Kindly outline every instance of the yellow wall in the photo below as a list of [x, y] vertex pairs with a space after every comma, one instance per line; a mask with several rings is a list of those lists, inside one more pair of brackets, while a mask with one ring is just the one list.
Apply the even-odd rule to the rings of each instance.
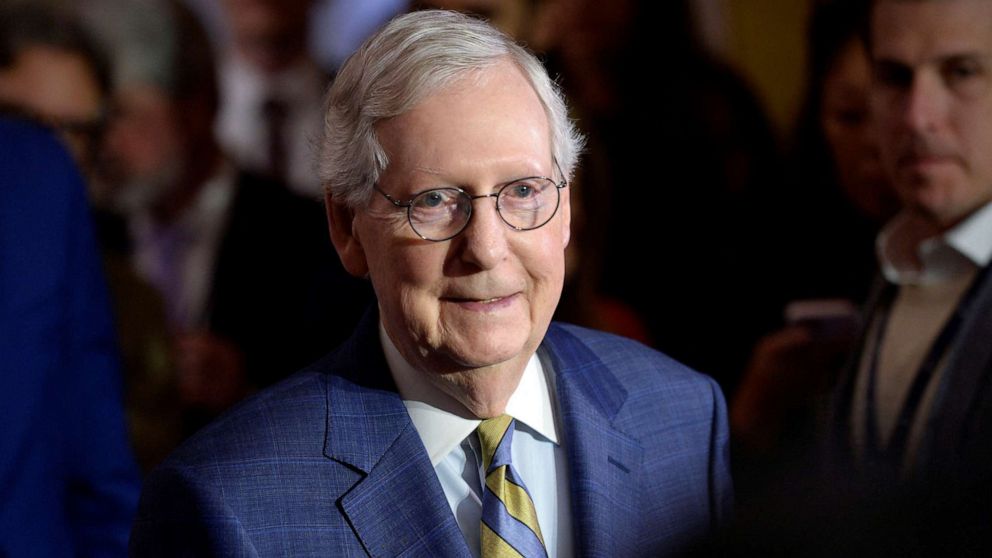
[[696, 0], [711, 5], [702, 7], [703, 12], [717, 10], [710, 15], [716, 19], [716, 29], [712, 29], [708, 38], [712, 48], [739, 71], [765, 105], [768, 116], [781, 134], [788, 134], [801, 103], [805, 60], [806, 24], [811, 0]]

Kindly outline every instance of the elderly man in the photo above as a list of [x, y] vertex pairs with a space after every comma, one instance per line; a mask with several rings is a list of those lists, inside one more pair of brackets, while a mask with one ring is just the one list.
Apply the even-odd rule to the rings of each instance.
[[907, 208], [883, 230], [877, 243], [885, 283], [876, 295], [857, 367], [839, 394], [839, 440], [851, 458], [869, 470], [880, 469], [882, 478], [966, 482], [987, 477], [992, 460], [992, 281], [988, 268], [992, 253], [992, 2], [983, 0], [911, 1], [877, 0], [871, 8], [870, 39], [875, 78], [871, 100], [879, 123], [882, 160]]
[[664, 555], [682, 550], [726, 518], [731, 498], [724, 403], [715, 384], [651, 350], [628, 340], [550, 322], [563, 285], [564, 251], [569, 239], [568, 180], [582, 142], [567, 119], [564, 101], [537, 60], [487, 24], [448, 12], [426, 11], [399, 17], [370, 39], [344, 66], [329, 94], [321, 156], [332, 239], [348, 271], [371, 279], [379, 301], [348, 343], [295, 377], [257, 396], [200, 433], [149, 479], [131, 538], [136, 555], [197, 552], [227, 555], [474, 556]]

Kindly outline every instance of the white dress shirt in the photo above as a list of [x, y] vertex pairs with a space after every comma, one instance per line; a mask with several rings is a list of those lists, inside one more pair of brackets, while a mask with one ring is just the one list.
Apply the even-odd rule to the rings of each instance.
[[[461, 404], [426, 380], [423, 374], [406, 362], [380, 323], [380, 336], [386, 359], [413, 424], [423, 442], [455, 518], [474, 556], [480, 556], [480, 530], [482, 511], [483, 470], [478, 438], [474, 433], [481, 421], [468, 413]], [[506, 413], [517, 420], [511, 450], [513, 467], [521, 477], [532, 497], [549, 556], [571, 557], [573, 544], [566, 453], [560, 441], [554, 385], [551, 367], [534, 354], [528, 363], [519, 384], [507, 404]]]
[[[877, 249], [883, 275], [890, 282], [898, 286], [898, 292], [891, 306], [881, 346], [876, 348], [873, 341], [877, 336], [878, 320], [869, 328], [868, 339], [860, 365], [854, 405], [853, 423], [856, 447], [863, 448], [866, 442], [865, 419], [868, 369], [872, 355], [877, 354], [875, 411], [881, 442], [886, 443], [894, 431], [905, 400], [918, 371], [940, 331], [953, 313], [978, 271], [992, 260], [992, 202], [943, 234], [925, 221], [908, 213], [900, 214], [882, 230], [878, 238]], [[941, 361], [927, 387], [911, 428], [905, 468], [911, 469], [945, 366]]]
[[139, 275], [153, 285], [162, 294], [171, 326], [178, 331], [191, 331], [205, 326], [215, 265], [223, 234], [226, 229], [235, 193], [236, 170], [225, 162], [208, 182], [204, 184], [191, 204], [171, 223], [158, 223], [146, 209], [129, 218], [129, 232], [134, 248], [132, 262]]

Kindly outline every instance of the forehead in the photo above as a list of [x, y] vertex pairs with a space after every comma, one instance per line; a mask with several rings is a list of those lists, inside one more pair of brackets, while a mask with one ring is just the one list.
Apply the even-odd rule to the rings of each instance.
[[470, 73], [430, 94], [406, 113], [379, 123], [376, 128], [377, 134], [390, 159], [390, 168], [407, 165], [445, 170], [502, 163], [532, 162], [543, 167], [550, 164], [550, 136], [547, 115], [534, 89], [515, 64], [501, 62], [491, 67]]
[[829, 85], [861, 88], [867, 85], [870, 78], [870, 71], [867, 56], [861, 39], [852, 38], [839, 52], [826, 76], [825, 83]]
[[86, 119], [95, 117], [100, 108], [102, 96], [94, 70], [83, 56], [71, 51], [39, 45], [29, 47], [18, 53], [15, 63], [11, 69], [4, 73], [4, 84], [0, 85], [0, 96], [6, 97], [7, 101], [26, 107], [49, 118]]
[[950, 57], [966, 55], [992, 55], [992, 0], [880, 0], [873, 8], [871, 24], [872, 57], [877, 60], [888, 60], [901, 62], [911, 65], [920, 65]]

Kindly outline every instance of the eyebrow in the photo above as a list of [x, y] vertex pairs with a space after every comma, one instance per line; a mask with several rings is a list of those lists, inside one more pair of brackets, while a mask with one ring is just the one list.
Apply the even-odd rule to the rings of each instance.
[[940, 62], [944, 63], [949, 62], [972, 61], [987, 64], [992, 57], [992, 54], [975, 52], [969, 52], [965, 53], [959, 53], [953, 54], [939, 58]]
[[444, 174], [442, 170], [438, 168], [423, 166], [416, 166], [412, 170], [423, 172], [426, 174], [435, 175], [435, 176]]
[[[553, 180], [554, 169], [552, 169], [550, 174], [544, 174], [540, 171], [528, 171], [512, 178], [507, 179], [494, 184], [495, 188], [521, 180], [531, 178], [549, 178]], [[439, 177], [443, 177], [446, 175], [445, 171], [439, 168], [424, 166], [415, 166], [412, 170], [416, 172], [421, 172], [428, 175]], [[459, 183], [452, 182], [453, 186], [435, 186], [421, 190], [421, 192], [433, 189], [454, 187], [466, 189], [467, 185]]]
[[963, 51], [959, 52], [951, 52], [944, 54], [939, 54], [925, 60], [920, 64], [913, 64], [904, 60], [894, 57], [882, 55], [873, 57], [872, 66], [883, 65], [914, 69], [920, 66], [928, 64], [941, 64], [954, 61], [969, 60], [987, 61], [992, 59], [992, 53], [980, 51]]
[[[434, 190], [449, 189], [456, 189], [465, 192], [471, 196], [472, 194], [469, 187], [464, 184], [454, 184], [447, 186], [437, 185], [421, 189], [405, 195], [407, 199], [403, 200], [395, 198], [403, 203], [408, 203], [421, 194]], [[541, 178], [549, 180], [553, 183], [558, 184], [551, 175], [531, 174], [521, 176], [493, 184], [491, 190], [496, 191], [502, 188], [519, 181], [536, 178]], [[423, 169], [418, 167], [418, 171]]]

